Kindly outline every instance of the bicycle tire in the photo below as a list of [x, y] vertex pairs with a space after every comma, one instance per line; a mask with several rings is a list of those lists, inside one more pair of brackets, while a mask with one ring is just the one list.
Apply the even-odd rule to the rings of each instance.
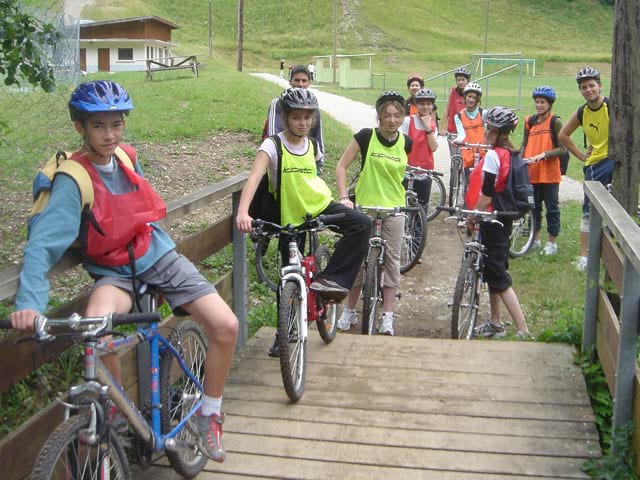
[[[200, 391], [192, 380], [184, 374], [175, 357], [168, 351], [163, 351], [160, 360], [160, 399], [162, 407], [161, 412], [161, 424], [162, 432], [166, 433], [176, 426], [193, 407], [200, 397]], [[180, 322], [167, 339], [180, 354], [191, 371], [202, 385], [204, 377], [205, 362], [208, 343], [205, 335], [198, 324], [189, 320]], [[202, 471], [209, 459], [198, 450], [196, 437], [188, 428], [184, 428], [175, 436], [178, 440], [192, 444], [193, 448], [176, 451], [167, 450], [166, 455], [173, 469], [179, 474], [187, 478], [192, 478]]]
[[415, 205], [419, 207], [417, 211], [410, 211], [406, 213], [403, 236], [400, 255], [400, 273], [405, 274], [415, 267], [419, 263], [427, 242], [427, 216], [421, 205]]
[[428, 208], [425, 209], [427, 222], [434, 220], [440, 214], [440, 210], [435, 207], [440, 206], [444, 206], [447, 200], [446, 190], [442, 180], [439, 176], [435, 175], [432, 178], [431, 188], [429, 197]]
[[377, 310], [382, 301], [380, 281], [380, 267], [379, 260], [381, 253], [380, 247], [371, 247], [367, 255], [365, 266], [362, 293], [362, 302], [363, 306], [362, 321], [362, 333], [366, 335], [373, 335], [374, 329], [377, 318]]
[[458, 154], [451, 157], [451, 164], [449, 185], [450, 189], [448, 198], [450, 207], [455, 207], [464, 203], [460, 201], [463, 174], [463, 158]]
[[476, 257], [476, 253], [468, 255], [463, 261], [458, 276], [454, 292], [452, 307], [451, 330], [451, 337], [454, 339], [466, 339], [470, 340], [473, 336], [478, 314], [479, 302], [479, 283], [481, 280], [479, 273], [475, 270]]
[[278, 250], [277, 241], [272, 242], [270, 237], [261, 236], [255, 244], [255, 262], [256, 272], [260, 281], [266, 285], [271, 290], [276, 292], [279, 285], [281, 266], [281, 256]]
[[298, 282], [288, 281], [284, 285], [280, 294], [280, 303], [278, 311], [278, 342], [280, 353], [280, 364], [283, 383], [287, 395], [292, 402], [296, 402], [302, 397], [305, 387], [306, 363], [306, 343], [301, 336], [301, 323], [303, 319], [300, 288]]
[[509, 241], [509, 255], [513, 258], [518, 258], [523, 256], [530, 251], [534, 241], [534, 230], [533, 219], [531, 212], [527, 212], [523, 217], [513, 221], [511, 234]]
[[94, 480], [99, 480], [103, 478], [102, 473], [107, 457], [110, 463], [108, 479], [116, 480], [125, 480], [129, 478], [129, 464], [119, 437], [108, 429], [106, 434], [109, 439], [100, 441], [93, 445], [88, 444], [82, 432], [90, 426], [91, 416], [87, 413], [72, 416], [56, 427], [46, 440], [36, 459], [32, 473], [31, 480], [67, 480], [71, 479]]
[[[335, 301], [324, 301], [322, 306], [323, 312], [317, 322], [318, 331], [323, 341], [328, 344], [332, 342], [335, 338], [337, 330], [338, 307]], [[316, 249], [315, 255], [317, 272], [319, 272], [325, 269], [330, 259], [330, 251], [326, 246], [322, 245]]]

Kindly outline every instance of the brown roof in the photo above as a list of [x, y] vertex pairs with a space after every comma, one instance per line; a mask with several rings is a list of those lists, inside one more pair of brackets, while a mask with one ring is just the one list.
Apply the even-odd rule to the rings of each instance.
[[172, 29], [176, 29], [180, 28], [178, 25], [162, 18], [157, 16], [141, 16], [139, 17], [134, 17], [122, 19], [115, 19], [111, 20], [99, 21], [88, 23], [80, 23], [80, 28], [86, 27], [90, 27], [123, 23], [146, 22], [156, 22], [167, 26]]

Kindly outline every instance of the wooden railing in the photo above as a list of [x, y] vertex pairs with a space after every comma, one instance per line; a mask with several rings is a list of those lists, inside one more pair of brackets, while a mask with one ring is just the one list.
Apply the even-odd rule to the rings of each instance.
[[[223, 298], [231, 305], [240, 323], [237, 348], [241, 347], [246, 341], [248, 332], [246, 309], [248, 287], [245, 236], [234, 228], [232, 220], [236, 212], [240, 194], [247, 177], [246, 172], [192, 194], [170, 202], [167, 207], [168, 213], [164, 223], [174, 220], [216, 201], [232, 196], [232, 210], [210, 226], [179, 243], [177, 249], [196, 264], [231, 243], [233, 244], [233, 270], [216, 283], [216, 287]], [[16, 480], [28, 476], [39, 450], [52, 429], [62, 421], [64, 410], [57, 402], [54, 402], [0, 442], [0, 478]], [[0, 392], [6, 391], [14, 384], [67, 348], [69, 343], [59, 342], [45, 346], [28, 342], [15, 345], [17, 334], [5, 337], [0, 343]], [[129, 381], [123, 386], [132, 400], [137, 400], [137, 374], [135, 366], [135, 351], [131, 349], [122, 356], [123, 378]], [[0, 300], [10, 299], [17, 293], [19, 266], [0, 272]], [[88, 293], [84, 293], [60, 308], [48, 313], [52, 317], [65, 316], [75, 311], [83, 311]], [[53, 270], [51, 275], [61, 274], [78, 264], [80, 259], [77, 254], [70, 250]], [[176, 319], [169, 317], [163, 323], [161, 328], [168, 328]]]
[[189, 55], [191, 56], [173, 57], [169, 57], [161, 61], [162, 60], [146, 59], [146, 74], [148, 79], [153, 80], [153, 74], [158, 72], [172, 70], [187, 69], [191, 69], [196, 79], [199, 75], [199, 69], [204, 65], [196, 59], [198, 55]]
[[[614, 399], [613, 429], [618, 429], [633, 420], [635, 425], [632, 447], [637, 456], [640, 451], [640, 438], [638, 431], [640, 424], [640, 370], [637, 364], [637, 342], [640, 308], [640, 228], [601, 183], [589, 181], [585, 183], [585, 191], [591, 202], [591, 212], [586, 279], [582, 351], [589, 352], [597, 351], [610, 391]], [[605, 275], [601, 275], [601, 259]]]

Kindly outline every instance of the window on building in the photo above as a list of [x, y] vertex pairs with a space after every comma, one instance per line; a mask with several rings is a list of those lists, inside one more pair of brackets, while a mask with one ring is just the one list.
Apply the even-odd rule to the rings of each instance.
[[118, 60], [125, 60], [123, 61], [129, 60], [133, 60], [133, 48], [118, 48]]

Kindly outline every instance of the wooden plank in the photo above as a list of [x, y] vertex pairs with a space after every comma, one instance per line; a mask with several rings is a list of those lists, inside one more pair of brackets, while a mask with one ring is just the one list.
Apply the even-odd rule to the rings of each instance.
[[601, 257], [606, 271], [614, 285], [618, 293], [622, 292], [623, 282], [623, 257], [614, 240], [611, 236], [605, 233], [602, 235], [601, 248]]
[[233, 224], [230, 216], [217, 221], [209, 227], [191, 236], [180, 243], [177, 250], [191, 260], [192, 262], [197, 263], [214, 254], [226, 246], [231, 243]]
[[600, 289], [598, 305], [598, 318], [596, 338], [596, 346], [598, 354], [607, 382], [610, 391], [613, 397], [615, 389], [615, 379], [617, 360], [619, 329], [619, 324], [618, 319], [604, 290]]

